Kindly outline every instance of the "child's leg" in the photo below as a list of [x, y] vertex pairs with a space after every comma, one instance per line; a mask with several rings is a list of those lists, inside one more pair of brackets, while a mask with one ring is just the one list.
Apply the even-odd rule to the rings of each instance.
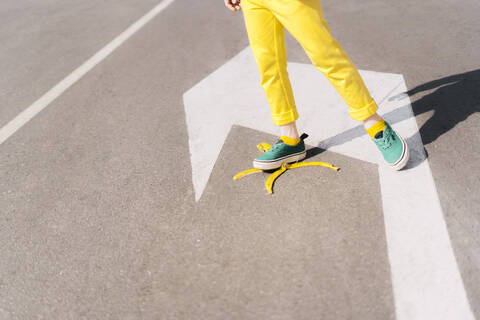
[[[398, 171], [407, 164], [409, 156], [408, 147], [404, 140], [376, 113], [378, 106], [371, 96], [358, 71], [343, 49], [331, 35], [329, 28], [323, 16], [319, 0], [242, 0], [242, 7], [250, 43], [261, 75], [261, 84], [266, 94], [271, 111], [274, 125], [283, 126], [285, 130], [293, 130], [295, 121], [298, 117], [286, 66], [286, 54], [284, 40], [284, 26], [300, 42], [315, 67], [323, 73], [336, 89], [349, 107], [349, 114], [353, 119], [364, 122], [368, 132], [378, 147], [387, 163]], [[298, 142], [282, 137], [284, 143], [254, 160], [254, 166], [263, 169], [270, 169], [280, 166], [282, 162], [298, 161], [305, 157], [305, 149], [303, 141]]]
[[316, 68], [322, 72], [337, 90], [349, 107], [349, 114], [353, 119], [364, 122], [365, 127], [382, 154], [387, 164], [398, 171], [408, 163], [409, 154], [408, 147], [404, 139], [399, 136], [384, 119], [376, 114], [378, 107], [365, 85], [358, 71], [343, 49], [331, 35], [329, 28], [324, 18], [319, 0], [273, 0], [275, 1], [264, 1], [268, 8], [278, 20], [300, 43]]
[[299, 140], [299, 134], [296, 126], [296, 122], [295, 121], [288, 124], [281, 126], [280, 127], [280, 134], [281, 136], [285, 136], [291, 138], [295, 140]]
[[246, 27], [250, 43], [261, 77], [261, 85], [265, 93], [271, 111], [273, 123], [277, 126], [287, 126], [283, 128], [292, 129], [290, 124], [298, 118], [298, 115], [290, 82], [287, 71], [287, 67], [284, 32], [284, 27], [272, 13], [264, 4], [265, 1], [259, 0], [242, 0], [242, 9]]
[[336, 89], [349, 107], [349, 113], [352, 118], [359, 121], [363, 121], [375, 114], [378, 108], [377, 105], [371, 96], [355, 66], [338, 42], [331, 36], [329, 28], [324, 18], [319, 0], [277, 0], [268, 2], [268, 7], [274, 15], [280, 22], [300, 43], [311, 60], [314, 66], [323, 73]]

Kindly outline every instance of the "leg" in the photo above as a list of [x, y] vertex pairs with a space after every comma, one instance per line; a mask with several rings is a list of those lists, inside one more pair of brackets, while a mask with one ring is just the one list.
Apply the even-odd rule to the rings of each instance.
[[280, 127], [280, 132], [281, 136], [285, 136], [291, 138], [298, 141], [299, 137], [298, 131], [296, 126], [296, 122], [295, 121], [288, 124], [281, 126]]
[[255, 59], [260, 72], [261, 80], [261, 85], [265, 93], [271, 111], [273, 123], [277, 126], [283, 126], [294, 122], [298, 117], [293, 94], [287, 71], [286, 53], [284, 39], [284, 28], [275, 16], [263, 5], [261, 0], [242, 0], [242, 9], [248, 36]]
[[378, 106], [371, 96], [355, 66], [338, 42], [331, 36], [329, 28], [324, 18], [319, 0], [275, 0], [268, 3], [269, 9], [285, 28], [299, 41], [315, 67], [323, 73], [336, 89], [349, 107], [349, 113], [352, 118], [359, 121], [364, 121], [364, 126], [381, 152], [387, 164], [398, 171], [407, 164], [409, 153], [407, 143], [376, 113]]
[[265, 170], [279, 168], [283, 163], [298, 161], [304, 159], [306, 155], [304, 142], [299, 138], [295, 123], [298, 117], [292, 90], [287, 71], [286, 53], [284, 39], [284, 28], [270, 10], [263, 5], [262, 0], [242, 0], [242, 9], [250, 43], [261, 77], [261, 85], [265, 93], [271, 111], [273, 123], [280, 128], [283, 142], [277, 143], [269, 150], [253, 161], [253, 167]]
[[376, 113], [371, 116], [363, 120], [363, 122], [365, 129], [367, 129], [371, 127], [378, 122], [383, 120], [383, 118]]
[[349, 114], [354, 120], [362, 121], [370, 117], [376, 113], [378, 107], [371, 96], [355, 66], [338, 42], [331, 36], [329, 28], [324, 18], [319, 0], [276, 0], [269, 3], [269, 8], [274, 15], [297, 40], [302, 46], [315, 67], [323, 73], [336, 89], [349, 107]]

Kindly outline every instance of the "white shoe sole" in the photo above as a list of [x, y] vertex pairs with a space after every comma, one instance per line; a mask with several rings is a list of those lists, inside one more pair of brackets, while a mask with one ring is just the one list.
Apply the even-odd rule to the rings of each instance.
[[276, 161], [266, 162], [258, 161], [254, 160], [253, 163], [253, 167], [259, 169], [263, 170], [267, 170], [276, 169], [281, 167], [283, 163], [289, 163], [299, 161], [305, 159], [306, 155], [306, 150], [301, 153], [295, 154], [291, 156], [280, 159]]
[[393, 168], [395, 170], [400, 170], [406, 166], [408, 162], [409, 158], [410, 155], [408, 146], [404, 139], [401, 137], [397, 135], [400, 139], [402, 142], [404, 150], [402, 157], [395, 163], [393, 164], [389, 164], [389, 166]]

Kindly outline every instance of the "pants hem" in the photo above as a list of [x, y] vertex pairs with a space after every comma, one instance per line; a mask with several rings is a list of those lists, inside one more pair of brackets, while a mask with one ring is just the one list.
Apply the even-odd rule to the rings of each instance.
[[374, 100], [373, 99], [370, 103], [363, 107], [358, 109], [350, 109], [349, 113], [352, 119], [359, 121], [363, 121], [371, 116], [375, 114], [378, 109], [378, 106]]
[[291, 111], [286, 112], [279, 114], [272, 115], [273, 124], [277, 126], [282, 126], [288, 124], [297, 120], [299, 116], [297, 111], [295, 107], [293, 107]]

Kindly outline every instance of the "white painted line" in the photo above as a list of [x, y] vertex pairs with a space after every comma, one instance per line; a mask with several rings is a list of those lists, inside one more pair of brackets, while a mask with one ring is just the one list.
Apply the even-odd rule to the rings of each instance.
[[156, 6], [129, 27], [85, 62], [66, 77], [37, 100], [24, 110], [8, 123], [0, 129], [0, 145], [4, 142], [18, 130], [45, 108], [53, 101], [80, 79], [121, 45], [150, 21], [175, 0], [164, 0]]
[[[411, 151], [411, 160], [406, 170], [397, 172], [381, 164], [379, 153], [360, 123], [349, 118], [347, 106], [325, 77], [311, 65], [288, 62], [288, 69], [300, 115], [297, 126], [309, 134], [307, 143], [371, 163], [378, 163], [388, 251], [397, 320], [431, 320], [435, 319], [474, 320], [453, 251], [434, 182], [408, 96], [395, 100], [387, 99], [406, 91], [406, 86], [402, 75], [367, 71], [360, 72], [375, 100], [381, 103], [380, 112], [407, 141]], [[201, 197], [215, 163], [232, 125], [237, 124], [278, 136], [278, 128], [273, 126], [264, 94], [260, 86], [260, 76], [249, 46], [240, 53], [185, 93], [184, 100], [188, 129], [192, 169], [192, 178], [197, 202]]]

